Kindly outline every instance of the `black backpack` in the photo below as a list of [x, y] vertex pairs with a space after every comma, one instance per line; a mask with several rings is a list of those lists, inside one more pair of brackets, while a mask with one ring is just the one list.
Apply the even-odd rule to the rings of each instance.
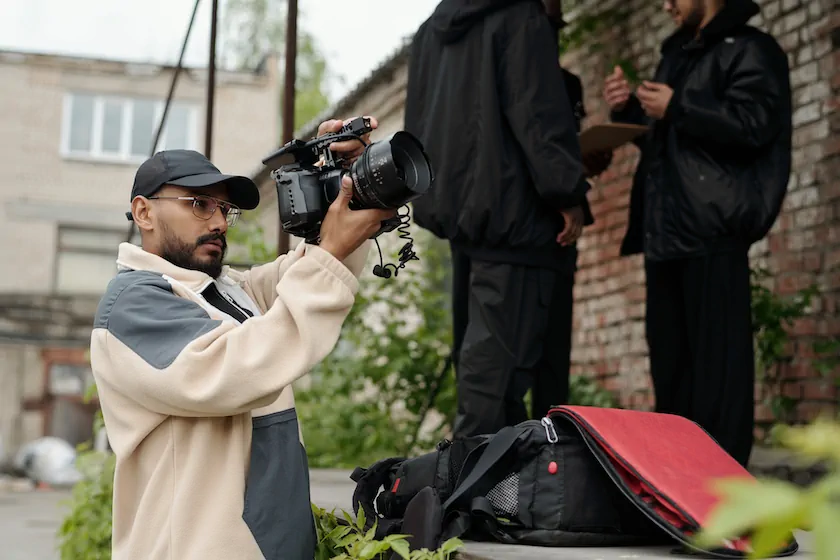
[[666, 535], [621, 494], [582, 439], [574, 425], [561, 419], [543, 418], [504, 428], [495, 434], [439, 443], [435, 451], [415, 458], [390, 458], [379, 461], [368, 468], [356, 468], [351, 477], [357, 484], [353, 498], [353, 510], [357, 515], [360, 507], [364, 509], [368, 530], [376, 524], [376, 538], [381, 539], [392, 533], [412, 534], [408, 541], [412, 548], [436, 548], [449, 537], [462, 537], [477, 541], [497, 541], [502, 543], [549, 546], [608, 546], [663, 543], [669, 541]]

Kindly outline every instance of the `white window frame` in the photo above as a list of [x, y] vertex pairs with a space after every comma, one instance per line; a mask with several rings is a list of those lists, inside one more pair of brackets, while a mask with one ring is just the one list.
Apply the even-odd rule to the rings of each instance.
[[[137, 155], [130, 152], [134, 101], [155, 101], [155, 115], [152, 129], [154, 134], [160, 121], [166, 100], [156, 100], [149, 98], [99, 94], [78, 90], [64, 93], [60, 145], [60, 153], [63, 158], [70, 159], [135, 165], [143, 162], [150, 154]], [[73, 98], [78, 95], [94, 97], [93, 105], [91, 149], [87, 151], [71, 151], [70, 144]], [[102, 151], [102, 130], [105, 102], [116, 103], [122, 105], [121, 151], [117, 153]], [[199, 117], [199, 108], [196, 104], [180, 100], [172, 100], [178, 106], [186, 108], [188, 112], [187, 149], [197, 150]], [[162, 146], [166, 146], [168, 121], [162, 131], [156, 151]]]

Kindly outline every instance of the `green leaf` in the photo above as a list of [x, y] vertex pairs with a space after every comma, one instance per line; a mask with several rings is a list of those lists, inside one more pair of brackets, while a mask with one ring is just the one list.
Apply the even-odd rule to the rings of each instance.
[[840, 557], [840, 495], [836, 495], [833, 502], [827, 500], [817, 505], [812, 513], [813, 519], [813, 526], [812, 531], [814, 536], [815, 560], [835, 560]]
[[362, 560], [371, 560], [378, 552], [378, 547], [379, 543], [374, 541], [375, 542], [370, 542], [364, 545], [358, 557]]
[[788, 522], [784, 521], [776, 523], [770, 523], [760, 526], [755, 532], [750, 540], [753, 548], [751, 558], [766, 558], [772, 556], [789, 544], [794, 527]]
[[[355, 522], [352, 517], [349, 513], [343, 510], [342, 509], [343, 516], [344, 518], [350, 526], [355, 526]], [[363, 510], [360, 509], [360, 514], [363, 514]]]
[[357, 515], [356, 526], [362, 531], [365, 527], [366, 518], [365, 515], [365, 511], [360, 505]]
[[328, 539], [333, 540], [337, 540], [342, 538], [348, 534], [352, 529], [346, 526], [341, 526], [333, 528], [327, 536]]
[[788, 427], [781, 429], [778, 436], [783, 445], [792, 449], [803, 455], [823, 459], [833, 459], [840, 462], [840, 424], [832, 422], [825, 418], [819, 418], [808, 426], [802, 427]]
[[353, 532], [341, 538], [334, 541], [336, 546], [341, 547], [347, 547], [354, 544], [360, 540], [360, 534]]
[[448, 554], [456, 551], [463, 547], [464, 543], [460, 539], [453, 537], [444, 542], [441, 548], [444, 552]]
[[402, 559], [408, 560], [410, 556], [410, 547], [407, 541], [403, 540], [392, 540], [394, 541], [389, 541], [391, 549], [399, 555]]
[[806, 518], [805, 505], [807, 503], [801, 490], [789, 483], [775, 480], [753, 481], [741, 479], [725, 479], [717, 482], [715, 486], [723, 499], [721, 504], [714, 510], [706, 527], [697, 538], [697, 543], [704, 547], [717, 546], [723, 539], [740, 537], [750, 530], [763, 524], [795, 528], [800, 526]]

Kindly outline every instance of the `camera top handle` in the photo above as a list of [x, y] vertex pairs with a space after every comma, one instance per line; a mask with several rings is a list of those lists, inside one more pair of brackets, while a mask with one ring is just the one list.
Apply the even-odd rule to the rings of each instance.
[[298, 139], [292, 140], [262, 160], [263, 164], [273, 169], [297, 163], [301, 168], [313, 167], [323, 154], [327, 165], [336, 164], [333, 152], [326, 148], [334, 142], [344, 140], [359, 140], [364, 146], [368, 146], [362, 137], [373, 131], [369, 117], [356, 117], [346, 124], [338, 132], [321, 135], [306, 142]]

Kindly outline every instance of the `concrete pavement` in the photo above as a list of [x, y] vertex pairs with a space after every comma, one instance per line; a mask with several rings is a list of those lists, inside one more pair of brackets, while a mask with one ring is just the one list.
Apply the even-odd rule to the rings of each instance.
[[[70, 496], [68, 491], [37, 490], [29, 492], [17, 492], [0, 493], [0, 560], [58, 560], [59, 556], [55, 549], [55, 535], [62, 520], [62, 507], [59, 503]], [[489, 543], [467, 543], [461, 556], [462, 560], [584, 560], [673, 559], [672, 547], [558, 548], [512, 546]], [[328, 510], [334, 509], [352, 512], [351, 503], [354, 484], [349, 478], [349, 472], [341, 470], [318, 470], [312, 472], [312, 499], [317, 505]], [[798, 537], [801, 551], [794, 557], [809, 560], [814, 558], [811, 534], [800, 533]]]

